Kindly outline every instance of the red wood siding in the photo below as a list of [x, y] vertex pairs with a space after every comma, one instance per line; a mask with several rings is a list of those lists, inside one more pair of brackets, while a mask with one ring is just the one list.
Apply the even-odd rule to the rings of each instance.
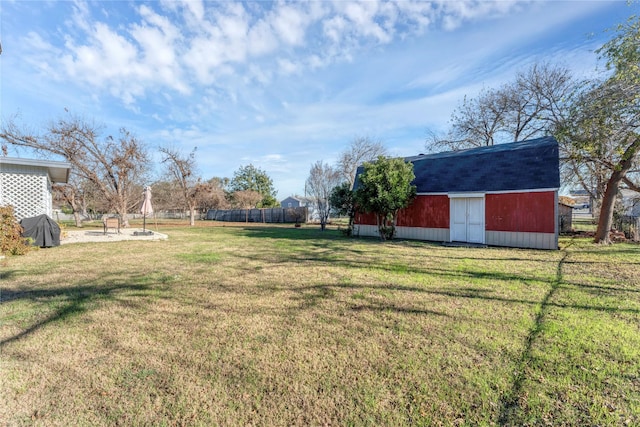
[[529, 232], [544, 233], [555, 233], [555, 191], [547, 192], [514, 193], [502, 194], [488, 194], [485, 198], [485, 219], [487, 231]]
[[356, 213], [354, 221], [355, 224], [368, 225], [377, 225], [375, 215], [371, 213], [366, 213], [356, 212]]
[[433, 195], [431, 196], [417, 196], [413, 203], [408, 207], [399, 212], [397, 226], [432, 228], [449, 228], [449, 198], [445, 195]]
[[[397, 224], [398, 226], [432, 228], [449, 228], [449, 198], [445, 195], [437, 195], [433, 196], [418, 196], [408, 208], [399, 211]], [[355, 224], [370, 225], [376, 225], [376, 220], [374, 214], [357, 213], [355, 219]]]

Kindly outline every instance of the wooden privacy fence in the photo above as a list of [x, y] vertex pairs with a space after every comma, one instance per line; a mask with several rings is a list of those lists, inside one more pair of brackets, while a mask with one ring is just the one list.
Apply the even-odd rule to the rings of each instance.
[[307, 222], [307, 216], [308, 212], [306, 207], [298, 207], [296, 208], [274, 208], [252, 209], [239, 209], [223, 210], [211, 209], [207, 211], [206, 220], [213, 220], [231, 222], [288, 223], [303, 223]]

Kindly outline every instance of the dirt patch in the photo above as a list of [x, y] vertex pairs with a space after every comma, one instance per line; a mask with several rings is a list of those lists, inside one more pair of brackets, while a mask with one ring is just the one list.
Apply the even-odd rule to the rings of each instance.
[[143, 228], [130, 228], [128, 229], [120, 229], [120, 232], [110, 231], [105, 234], [102, 230], [95, 229], [87, 230], [77, 230], [65, 231], [61, 239], [61, 244], [79, 243], [88, 242], [108, 242], [130, 240], [164, 240], [168, 239], [168, 235], [154, 231], [152, 231], [150, 235], [136, 235], [136, 233], [141, 233]]

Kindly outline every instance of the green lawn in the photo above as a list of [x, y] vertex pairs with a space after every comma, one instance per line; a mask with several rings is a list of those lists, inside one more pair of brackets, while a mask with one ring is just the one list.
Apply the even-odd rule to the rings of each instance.
[[359, 425], [518, 425], [640, 425], [640, 245], [595, 246], [585, 239], [561, 240], [561, 251], [450, 248], [428, 243], [401, 241], [382, 243], [374, 239], [347, 239], [334, 229], [321, 233], [317, 228], [217, 226], [205, 223], [195, 228], [169, 226], [160, 229], [170, 240], [67, 245], [0, 260], [0, 425]]

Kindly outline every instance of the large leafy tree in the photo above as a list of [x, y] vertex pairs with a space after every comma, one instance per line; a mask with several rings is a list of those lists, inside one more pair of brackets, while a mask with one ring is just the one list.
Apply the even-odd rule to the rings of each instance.
[[242, 191], [254, 191], [260, 193], [263, 197], [257, 202], [256, 207], [273, 207], [278, 205], [276, 198], [277, 193], [274, 189], [272, 180], [267, 173], [251, 164], [245, 166], [241, 166], [238, 170], [234, 172], [234, 176], [229, 183], [229, 189], [231, 193]]
[[343, 181], [333, 189], [330, 195], [330, 205], [337, 210], [339, 215], [347, 215], [349, 219], [347, 234], [351, 235], [355, 214], [354, 195], [352, 190], [355, 180], [358, 167], [365, 163], [374, 161], [380, 156], [387, 156], [387, 151], [382, 142], [373, 139], [367, 136], [359, 136], [354, 138], [346, 149], [340, 153], [337, 163], [335, 167]]
[[148, 157], [145, 145], [126, 129], [122, 128], [118, 136], [100, 137], [101, 128], [93, 123], [73, 116], [51, 123], [41, 135], [19, 127], [13, 120], [5, 123], [0, 131], [0, 138], [12, 145], [29, 148], [48, 157], [60, 157], [72, 164], [72, 171], [78, 178], [76, 182], [90, 182], [110, 208], [119, 214], [125, 227], [129, 226], [127, 214], [128, 210], [140, 202], [139, 191], [136, 191], [148, 168]]
[[595, 242], [610, 244], [609, 231], [613, 222], [614, 206], [619, 190], [622, 186], [640, 192], [640, 180], [638, 176], [638, 165], [640, 157], [640, 19], [633, 15], [626, 23], [619, 25], [615, 36], [598, 51], [611, 72], [610, 76], [604, 80], [586, 84], [576, 93], [568, 118], [559, 129], [559, 137], [563, 139], [573, 161], [607, 171], [606, 179], [601, 181], [604, 187]]
[[325, 230], [330, 214], [331, 209], [330, 198], [333, 188], [339, 184], [342, 178], [340, 172], [335, 168], [320, 161], [312, 165], [306, 183], [307, 195], [312, 199], [318, 214], [320, 222], [321, 230]]
[[375, 214], [380, 237], [383, 241], [394, 238], [398, 211], [410, 205], [416, 194], [416, 188], [412, 183], [415, 177], [413, 170], [413, 164], [400, 158], [389, 158], [380, 155], [376, 161], [365, 163], [363, 171], [358, 177], [357, 187], [355, 193], [355, 200], [358, 211]]

